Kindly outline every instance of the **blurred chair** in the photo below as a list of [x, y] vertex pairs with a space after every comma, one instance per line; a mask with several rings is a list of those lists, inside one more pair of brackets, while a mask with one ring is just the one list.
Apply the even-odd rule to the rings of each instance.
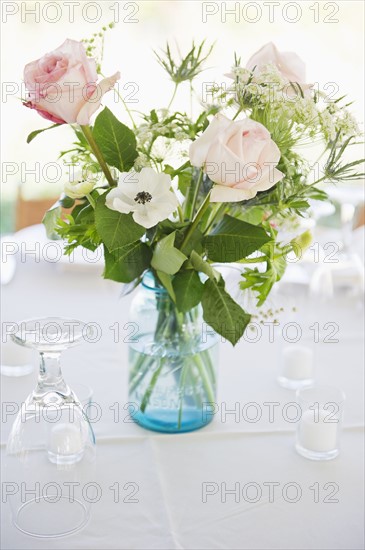
[[58, 197], [43, 199], [37, 199], [27, 200], [23, 198], [20, 191], [16, 199], [15, 218], [15, 232], [25, 227], [41, 223], [41, 222], [46, 211], [58, 201]]
[[354, 227], [355, 229], [357, 228], [365, 225], [365, 204], [361, 204], [356, 208], [355, 219]]

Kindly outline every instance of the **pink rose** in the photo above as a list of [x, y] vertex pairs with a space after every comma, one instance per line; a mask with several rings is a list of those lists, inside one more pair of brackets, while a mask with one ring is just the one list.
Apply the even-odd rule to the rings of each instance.
[[26, 65], [24, 71], [24, 79], [28, 94], [28, 99], [23, 105], [36, 110], [41, 116], [56, 123], [77, 123], [81, 125], [89, 124], [91, 116], [100, 106], [102, 97], [107, 91], [111, 90], [120, 76], [119, 72], [97, 83], [96, 63], [94, 59], [87, 57], [84, 45], [80, 42], [68, 39], [58, 48], [41, 58]]
[[285, 176], [276, 168], [281, 156], [279, 149], [270, 136], [269, 132], [263, 125], [248, 118], [236, 121], [231, 121], [219, 113], [199, 138], [191, 144], [189, 152], [191, 164], [197, 167], [202, 167], [211, 180], [216, 184], [211, 191], [211, 202], [237, 202], [253, 198], [259, 191], [263, 191], [272, 187]]
[[268, 65], [272, 64], [276, 66], [283, 78], [289, 82], [294, 82], [299, 84], [303, 91], [308, 91], [311, 85], [306, 84], [306, 71], [305, 64], [298, 55], [293, 52], [280, 52], [274, 44], [271, 42], [265, 45], [252, 56], [246, 64], [246, 68], [251, 71], [256, 75], [260, 74], [266, 67]]

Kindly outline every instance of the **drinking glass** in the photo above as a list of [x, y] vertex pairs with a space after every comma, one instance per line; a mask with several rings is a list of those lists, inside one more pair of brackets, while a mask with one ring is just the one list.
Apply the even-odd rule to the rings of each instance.
[[354, 216], [357, 205], [364, 202], [364, 193], [363, 186], [359, 185], [353, 186], [344, 186], [332, 186], [326, 189], [330, 198], [337, 202], [340, 206], [341, 234], [340, 240], [338, 244], [339, 249], [336, 255], [331, 254], [329, 257], [325, 257], [313, 274], [310, 284], [311, 293], [318, 296], [324, 300], [330, 300], [338, 294], [358, 300], [363, 298], [365, 286], [365, 273], [363, 264], [359, 255], [353, 247], [353, 232]]
[[77, 397], [64, 380], [59, 359], [62, 351], [90, 338], [90, 328], [80, 321], [53, 317], [23, 321], [11, 337], [17, 344], [35, 349], [40, 353], [40, 364], [37, 386], [24, 402], [14, 422], [8, 441], [5, 467], [6, 475], [6, 498], [10, 503], [14, 524], [21, 532], [38, 537], [57, 537], [70, 534], [82, 528], [88, 520], [95, 485], [93, 481], [95, 464], [95, 437], [89, 420]]

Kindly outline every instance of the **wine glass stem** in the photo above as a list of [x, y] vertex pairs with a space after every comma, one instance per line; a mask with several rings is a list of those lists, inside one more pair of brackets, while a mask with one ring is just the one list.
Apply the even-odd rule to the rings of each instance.
[[63, 379], [60, 362], [60, 353], [56, 352], [40, 352], [40, 366], [38, 382], [38, 389], [41, 389], [49, 391], [51, 388], [58, 391], [62, 391], [66, 389], [66, 385]]

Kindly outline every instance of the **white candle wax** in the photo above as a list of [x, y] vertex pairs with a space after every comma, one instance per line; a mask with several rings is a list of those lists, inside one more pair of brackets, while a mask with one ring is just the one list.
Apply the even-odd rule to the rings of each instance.
[[52, 453], [64, 456], [78, 454], [83, 450], [83, 443], [82, 436], [79, 429], [75, 425], [62, 423], [51, 428], [51, 430], [48, 450]]
[[283, 349], [282, 354], [282, 376], [288, 379], [299, 380], [311, 379], [313, 376], [313, 353], [312, 349], [304, 346], [298, 346], [289, 346]]
[[338, 419], [334, 418], [330, 411], [321, 409], [317, 411], [313, 410], [305, 411], [300, 421], [299, 430], [299, 442], [302, 447], [306, 449], [318, 452], [326, 452], [336, 449], [337, 443], [338, 428], [339, 424]]

